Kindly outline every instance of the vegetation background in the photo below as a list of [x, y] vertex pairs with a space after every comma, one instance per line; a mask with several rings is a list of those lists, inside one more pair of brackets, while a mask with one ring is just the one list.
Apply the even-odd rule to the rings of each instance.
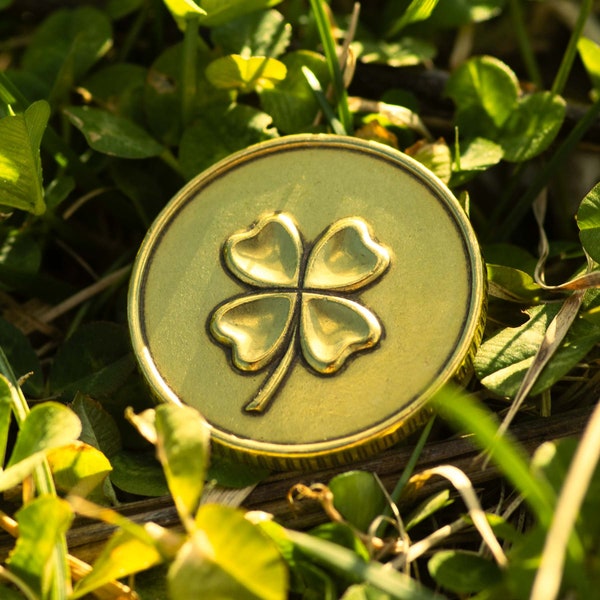
[[[346, 599], [428, 598], [593, 598], [599, 581], [600, 416], [596, 408], [600, 383], [600, 275], [600, 6], [593, 0], [371, 0], [358, 4], [342, 0], [102, 0], [85, 2], [0, 0], [0, 464], [2, 551], [0, 597], [9, 599], [126, 598]], [[323, 131], [357, 136], [393, 145], [427, 166], [453, 190], [469, 214], [486, 258], [489, 288], [487, 329], [466, 388], [448, 388], [431, 401], [436, 415], [416, 438], [352, 469], [307, 474], [267, 474], [210, 457], [208, 431], [192, 409], [154, 405], [136, 371], [126, 326], [127, 277], [143, 235], [158, 212], [185, 182], [220, 159], [257, 142], [288, 134]]]

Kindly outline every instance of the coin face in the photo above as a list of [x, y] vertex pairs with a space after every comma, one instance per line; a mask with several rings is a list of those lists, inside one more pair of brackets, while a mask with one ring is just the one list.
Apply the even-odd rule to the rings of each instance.
[[418, 425], [428, 398], [467, 364], [481, 333], [484, 309], [484, 273], [477, 242], [463, 210], [447, 188], [425, 168], [399, 152], [379, 144], [338, 136], [289, 136], [254, 146], [221, 162], [191, 181], [162, 211], [145, 238], [134, 267], [129, 296], [129, 318], [134, 349], [142, 371], [158, 399], [195, 406], [211, 426], [215, 450], [280, 469], [321, 467], [362, 458], [391, 444]]

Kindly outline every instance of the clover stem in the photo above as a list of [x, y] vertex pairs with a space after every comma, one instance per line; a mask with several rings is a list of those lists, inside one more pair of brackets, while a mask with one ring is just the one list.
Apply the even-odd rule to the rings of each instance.
[[264, 411], [275, 394], [290, 369], [295, 353], [295, 349], [297, 328], [293, 329], [288, 348], [277, 366], [271, 373], [257, 393], [255, 397], [244, 406], [246, 411], [260, 413]]

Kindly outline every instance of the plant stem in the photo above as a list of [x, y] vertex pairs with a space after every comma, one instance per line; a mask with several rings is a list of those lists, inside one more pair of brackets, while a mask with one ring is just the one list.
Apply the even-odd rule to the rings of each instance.
[[139, 35], [145, 22], [147, 19], [149, 11], [149, 7], [147, 2], [144, 2], [137, 15], [133, 23], [129, 29], [119, 52], [119, 62], [125, 62]]
[[335, 42], [332, 35], [330, 24], [325, 11], [323, 0], [310, 0], [311, 7], [313, 12], [326, 58], [333, 89], [336, 108], [341, 122], [345, 130], [348, 134], [352, 134], [353, 130], [352, 120], [348, 105], [347, 95], [337, 54]]
[[183, 126], [185, 127], [192, 121], [194, 103], [197, 92], [197, 59], [199, 32], [199, 20], [197, 14], [189, 13], [186, 18], [186, 25], [184, 34], [181, 71], [182, 75], [181, 113]]
[[279, 363], [275, 369], [269, 376], [254, 398], [245, 407], [245, 411], [260, 413], [264, 411], [275, 394], [290, 369], [296, 349], [297, 328], [294, 328], [287, 350]]
[[549, 161], [543, 167], [525, 193], [515, 204], [511, 212], [503, 223], [495, 230], [497, 241], [506, 240], [526, 213], [535, 199], [551, 178], [559, 169], [562, 163], [566, 161], [569, 155], [588, 129], [600, 114], [600, 99], [598, 99], [588, 110], [582, 118], [563, 141]]
[[[70, 579], [67, 558], [67, 548], [66, 539], [63, 534], [54, 549], [54, 570], [52, 580], [52, 591], [49, 597], [55, 600], [66, 600]], [[29, 414], [29, 407], [10, 364], [2, 348], [0, 346], [0, 373], [6, 377], [11, 384], [11, 406], [19, 429]], [[44, 460], [42, 464], [35, 468], [33, 474], [38, 494], [45, 494], [56, 495], [56, 490], [48, 462]]]
[[570, 73], [573, 62], [577, 53], [577, 46], [585, 25], [593, 6], [593, 0], [582, 0], [581, 6], [578, 18], [573, 29], [571, 36], [558, 71], [553, 83], [551, 90], [553, 94], [562, 94]]
[[530, 41], [525, 25], [523, 12], [520, 0], [509, 0], [509, 8], [513, 24], [515, 29], [515, 33], [521, 54], [523, 60], [529, 76], [531, 80], [539, 90], [543, 88], [543, 81]]

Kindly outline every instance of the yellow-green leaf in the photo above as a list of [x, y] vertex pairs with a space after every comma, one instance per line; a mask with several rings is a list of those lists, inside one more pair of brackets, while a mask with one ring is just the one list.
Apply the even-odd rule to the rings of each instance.
[[67, 445], [76, 440], [81, 430], [81, 424], [77, 416], [65, 406], [54, 402], [45, 402], [34, 407], [24, 421], [17, 437], [14, 449], [6, 469], [0, 472], [0, 490], [6, 490], [18, 484], [26, 477], [45, 459], [47, 452], [55, 448]]
[[76, 586], [72, 599], [80, 598], [109, 582], [145, 570], [162, 562], [162, 557], [155, 545], [147, 543], [130, 531], [119, 530], [108, 542], [93, 566], [93, 570], [83, 579]]
[[233, 597], [237, 600], [283, 600], [287, 597], [287, 569], [277, 547], [257, 526], [249, 522], [241, 511], [216, 504], [206, 504], [199, 509], [196, 521], [197, 530], [181, 548], [169, 571], [169, 591], [171, 600], [188, 600], [193, 597], [205, 600], [214, 600]]
[[592, 85], [596, 94], [600, 94], [600, 45], [597, 43], [587, 38], [581, 38], [578, 43], [578, 48], [581, 59], [586, 70], [592, 82]]
[[157, 437], [157, 455], [162, 464], [169, 487], [180, 516], [185, 519], [194, 515], [201, 497], [206, 470], [210, 435], [208, 425], [197, 411], [190, 407], [165, 404], [157, 407], [155, 415], [155, 422]]
[[13, 208], [27, 211], [37, 215], [42, 214], [46, 209], [42, 184], [42, 177], [40, 153], [40, 146], [43, 134], [47, 124], [50, 113], [50, 108], [47, 102], [41, 100], [30, 105], [24, 113], [5, 117], [0, 120], [0, 204]]
[[[36, 597], [48, 598], [50, 581], [49, 576], [53, 571], [51, 566], [56, 560], [56, 545], [69, 528], [73, 517], [73, 512], [67, 502], [54, 496], [44, 495], [28, 503], [17, 513], [16, 518], [19, 528], [19, 535], [15, 547], [8, 560], [9, 569], [37, 593]], [[63, 585], [67, 588], [68, 582], [64, 580]]]
[[164, 0], [165, 4], [181, 29], [185, 29], [185, 22], [189, 16], [204, 16], [207, 14], [205, 10], [192, 0]]
[[600, 262], [600, 182], [594, 186], [594, 188], [585, 196], [580, 205], [576, 216], [580, 239], [583, 246], [586, 251], [596, 262]]
[[216, 88], [238, 90], [242, 93], [247, 93], [259, 89], [267, 89], [273, 87], [275, 83], [286, 78], [287, 68], [281, 61], [272, 58], [255, 56], [245, 58], [237, 54], [231, 54], [215, 60], [209, 64], [206, 70], [206, 77]]
[[105, 500], [101, 487], [112, 469], [109, 461], [103, 453], [92, 446], [79, 441], [77, 441], [65, 446], [51, 451], [48, 455], [48, 459], [57, 487], [63, 491], [72, 493], [98, 501]]

